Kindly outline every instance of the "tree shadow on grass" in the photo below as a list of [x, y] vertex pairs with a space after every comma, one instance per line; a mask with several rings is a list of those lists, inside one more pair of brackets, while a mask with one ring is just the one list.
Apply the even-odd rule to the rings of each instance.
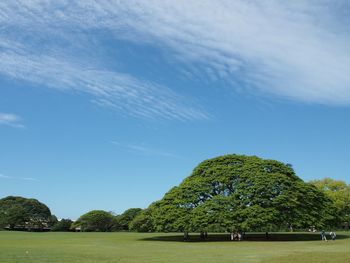
[[[244, 240], [240, 241], [241, 242], [253, 241], [270, 242], [293, 241], [311, 241], [320, 240], [321, 242], [321, 237], [319, 233], [269, 233], [267, 239], [265, 233], [246, 233]], [[201, 238], [199, 234], [191, 234], [190, 239], [185, 242], [223, 242], [227, 241], [232, 242], [240, 242], [238, 241], [230, 241], [230, 234], [226, 233], [220, 234], [215, 233], [213, 234], [209, 234], [206, 239]], [[154, 241], [177, 242], [184, 242], [183, 235], [174, 235], [168, 234], [170, 235], [154, 236], [140, 239], [146, 241]], [[345, 239], [350, 238], [350, 236], [339, 234], [336, 239]], [[328, 235], [327, 237], [329, 240], [330, 238]]]

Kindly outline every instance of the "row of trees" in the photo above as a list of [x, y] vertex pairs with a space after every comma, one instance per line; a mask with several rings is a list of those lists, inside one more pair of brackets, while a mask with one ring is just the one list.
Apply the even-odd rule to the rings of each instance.
[[81, 231], [126, 231], [130, 230], [130, 222], [143, 210], [139, 208], [130, 208], [120, 215], [113, 215], [112, 213], [100, 210], [91, 211], [83, 215], [75, 222], [69, 219], [65, 219], [57, 220], [56, 216], [52, 215], [50, 209], [44, 204], [35, 199], [31, 199], [15, 196], [8, 196], [0, 200], [0, 229], [5, 228], [9, 230], [47, 231], [75, 231], [78, 229]]
[[227, 155], [204, 161], [195, 168], [192, 174], [179, 185], [169, 190], [162, 199], [153, 203], [147, 209], [132, 208], [119, 215], [100, 210], [91, 211], [83, 215], [75, 222], [68, 219], [57, 220], [51, 213], [48, 207], [34, 199], [27, 199], [20, 197], [7, 197], [0, 200], [0, 226], [6, 227], [10, 229], [50, 229], [56, 231], [65, 231], [78, 229], [82, 231], [130, 231], [149, 232], [153, 231], [170, 232], [209, 232], [262, 231], [266, 232], [280, 230], [306, 229], [312, 226], [318, 228], [342, 227], [349, 228], [350, 222], [350, 186], [344, 182], [330, 179], [317, 180], [306, 183], [297, 176], [291, 166], [274, 160], [266, 160], [253, 156]]
[[98, 231], [102, 232], [117, 231], [127, 231], [131, 230], [130, 225], [133, 220], [143, 209], [137, 208], [130, 208], [120, 215], [114, 216], [111, 212], [107, 212], [102, 210], [94, 210], [87, 213], [81, 216], [77, 221], [72, 224], [71, 229], [78, 229], [82, 231]]

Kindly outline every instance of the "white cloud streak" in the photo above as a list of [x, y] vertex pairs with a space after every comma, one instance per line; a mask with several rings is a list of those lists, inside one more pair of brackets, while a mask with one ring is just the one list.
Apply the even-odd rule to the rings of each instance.
[[0, 175], [0, 179], [18, 180], [27, 181], [38, 181], [37, 179], [29, 177], [17, 177], [9, 176], [1, 174]]
[[0, 111], [0, 125], [5, 125], [17, 128], [24, 128], [26, 127], [22, 124], [21, 123], [21, 118], [17, 115], [10, 113], [1, 113]]
[[[14, 1], [0, 3], [0, 22], [5, 33], [0, 38], [0, 46], [3, 51], [0, 60], [0, 72], [5, 75], [37, 82], [43, 82], [62, 89], [76, 90], [96, 95], [98, 103], [131, 112], [136, 116], [160, 116], [181, 119], [199, 119], [207, 117], [204, 112], [186, 104], [178, 103], [182, 100], [169, 90], [150, 83], [146, 84], [130, 76], [97, 68], [90, 70], [85, 61], [66, 59], [62, 51], [51, 43], [56, 41], [82, 49], [86, 48], [82, 40], [76, 37], [88, 31], [106, 31], [112, 38], [120, 38], [158, 46], [166, 46], [173, 57], [184, 63], [200, 67], [201, 73], [212, 79], [220, 78], [225, 80], [233, 86], [239, 86], [255, 94], [274, 95], [283, 98], [314, 103], [350, 105], [350, 38], [349, 21], [344, 10], [349, 10], [350, 6], [343, 0], [335, 1], [326, 0], [314, 1], [242, 1], [208, 1], [163, 0], [135, 1], [62, 1], [58, 3], [43, 1]], [[43, 42], [40, 54], [33, 51], [32, 46]], [[31, 39], [30, 44], [25, 44], [23, 39]], [[46, 40], [47, 35], [51, 37], [51, 42]]]
[[150, 147], [143, 144], [128, 144], [122, 143], [115, 141], [111, 141], [111, 143], [117, 146], [122, 149], [130, 151], [137, 154], [148, 156], [171, 157], [170, 158], [182, 159], [178, 155]]

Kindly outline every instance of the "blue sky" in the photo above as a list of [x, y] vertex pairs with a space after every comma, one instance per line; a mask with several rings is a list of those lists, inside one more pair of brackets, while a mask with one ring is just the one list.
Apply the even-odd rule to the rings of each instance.
[[265, 1], [97, 1], [72, 1], [2, 1], [0, 7], [0, 196], [17, 195], [36, 198], [48, 205], [56, 216], [75, 219], [91, 209], [102, 209], [119, 213], [130, 207], [144, 207], [161, 197], [171, 187], [181, 182], [199, 162], [208, 158], [231, 153], [261, 156], [293, 164], [298, 175], [305, 180], [327, 177], [349, 181], [350, 165], [348, 159], [350, 155], [350, 49], [349, 4], [345, 1]]

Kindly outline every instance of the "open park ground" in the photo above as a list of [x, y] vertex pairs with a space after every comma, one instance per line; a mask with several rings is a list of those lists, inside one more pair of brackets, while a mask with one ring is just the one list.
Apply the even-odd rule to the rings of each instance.
[[178, 263], [193, 262], [221, 262], [264, 262], [275, 263], [291, 262], [295, 263], [300, 262], [316, 263], [329, 262], [350, 262], [350, 232], [339, 232], [337, 241], [321, 242], [318, 232], [314, 234], [304, 233], [275, 233], [270, 236], [270, 240], [266, 242], [264, 234], [249, 234], [246, 241], [228, 241], [228, 234], [212, 235], [210, 241], [201, 241], [193, 235], [191, 242], [183, 242], [181, 234], [157, 233], [57, 233], [52, 232], [42, 233], [0, 231], [0, 263], [26, 263], [57, 262], [61, 263], [124, 262], [174, 262]]

